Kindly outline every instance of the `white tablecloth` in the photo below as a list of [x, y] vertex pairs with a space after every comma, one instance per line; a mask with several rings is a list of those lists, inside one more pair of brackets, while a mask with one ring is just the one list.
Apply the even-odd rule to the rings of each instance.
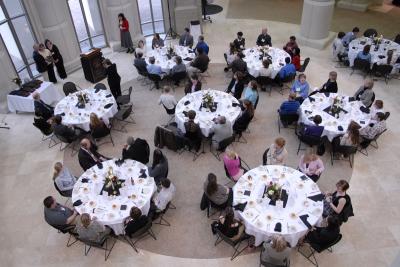
[[[110, 160], [103, 163], [102, 170], [95, 166], [83, 173], [75, 185], [72, 194], [72, 203], [80, 199], [83, 203], [75, 208], [79, 214], [85, 213], [89, 213], [91, 217], [96, 217], [99, 222], [112, 228], [117, 235], [124, 234], [124, 221], [129, 215], [131, 207], [135, 206], [142, 210], [142, 214], [147, 215], [150, 207], [151, 198], [156, 189], [155, 183], [153, 177], [139, 178], [141, 169], [145, 169], [148, 176], [148, 170], [146, 166], [139, 162], [131, 160], [127, 160], [119, 167], [115, 164], [115, 160]], [[113, 168], [113, 173], [121, 180], [125, 180], [124, 185], [120, 190], [120, 196], [108, 196], [107, 192], [100, 193], [103, 187], [105, 178], [110, 166]], [[89, 179], [89, 183], [82, 183], [83, 178]], [[125, 205], [128, 207], [124, 210], [121, 210], [121, 205]], [[134, 186], [131, 182], [131, 178], [134, 182]]]
[[[103, 119], [103, 120], [107, 125], [109, 123], [109, 119], [118, 111], [117, 105], [115, 99], [109, 91], [105, 90], [99, 90], [96, 94], [94, 89], [85, 89], [69, 95], [60, 101], [55, 108], [55, 114], [60, 114], [65, 113], [61, 122], [65, 125], [72, 126], [76, 126], [86, 131], [90, 131], [90, 113], [96, 113], [98, 117]], [[86, 104], [85, 108], [81, 109], [77, 107], [78, 99], [77, 95], [82, 93], [86, 93], [89, 99], [89, 103]], [[103, 108], [109, 103], [114, 104], [109, 108]]]
[[[331, 142], [334, 137], [341, 135], [345, 133], [349, 124], [352, 119], [359, 124], [363, 128], [368, 125], [371, 118], [370, 114], [363, 113], [359, 108], [364, 105], [359, 101], [348, 102], [349, 97], [347, 96], [339, 95], [339, 97], [343, 97], [343, 109], [348, 113], [341, 112], [339, 118], [336, 118], [324, 111], [327, 108], [332, 105], [333, 99], [339, 94], [331, 93], [328, 98], [324, 93], [319, 93], [312, 96], [316, 101], [310, 102], [310, 98], [305, 99], [301, 106], [299, 110], [300, 118], [300, 122], [301, 122], [307, 125], [313, 125], [313, 120], [308, 118], [319, 114], [322, 118], [321, 126], [324, 126], [324, 130], [322, 136], [326, 136]], [[339, 131], [338, 126], [342, 126], [343, 131]]]
[[[187, 111], [192, 110], [196, 111], [196, 115], [195, 122], [199, 124], [202, 131], [203, 135], [207, 137], [211, 133], [211, 129], [214, 123], [212, 120], [220, 115], [225, 117], [230, 122], [232, 126], [240, 114], [241, 110], [239, 106], [233, 107], [231, 103], [235, 103], [239, 104], [238, 100], [231, 95], [221, 91], [214, 90], [210, 90], [200, 91], [184, 96], [178, 103], [176, 107], [175, 115], [175, 119], [177, 123], [179, 129], [183, 132], [185, 132], [184, 124], [187, 120], [187, 117], [184, 116], [183, 111]], [[214, 98], [214, 102], [218, 103], [216, 112], [211, 112], [203, 108], [199, 111], [201, 104], [203, 95], [208, 91]], [[191, 102], [186, 105], [187, 101]]]
[[[247, 62], [248, 73], [254, 77], [258, 77], [260, 69], [263, 67], [262, 62], [260, 58], [261, 53], [258, 47], [252, 47], [254, 48], [249, 48], [243, 51], [245, 56], [244, 61]], [[272, 59], [272, 64], [269, 66], [272, 67], [272, 73], [271, 77], [274, 78], [285, 64], [285, 58], [291, 56], [287, 52], [281, 49], [273, 47], [269, 47], [268, 53]]]
[[[9, 107], [10, 112], [18, 112], [16, 111], [25, 112], [34, 112], [34, 102], [32, 94], [26, 97], [13, 95], [7, 95], [8, 109]], [[53, 83], [47, 82], [43, 82], [38, 89], [34, 91], [39, 93], [41, 98], [45, 103], [50, 104], [57, 102], [63, 98], [64, 96], [60, 93], [58, 89], [54, 87]]]
[[[153, 50], [151, 50], [147, 52], [145, 60], [146, 60], [147, 64], [149, 64], [149, 57], [155, 57], [156, 63], [154, 64], [161, 66], [162, 71], [168, 74], [169, 74], [171, 70], [176, 64], [173, 57], [169, 60], [168, 60], [167, 56], [168, 52], [167, 51], [168, 47], [164, 47], [160, 48], [157, 48]], [[188, 58], [194, 59], [195, 58], [195, 54], [190, 52], [190, 48], [182, 46], [176, 45], [174, 47], [174, 52], [179, 56], [182, 58], [183, 62], [186, 66], [187, 67], [190, 65], [191, 61], [183, 59]]]
[[[292, 247], [296, 246], [300, 238], [305, 235], [308, 229], [304, 223], [300, 220], [299, 216], [304, 215], [309, 215], [307, 220], [312, 226], [322, 221], [323, 202], [319, 201], [315, 202], [307, 197], [321, 194], [317, 184], [307, 177], [304, 181], [300, 178], [305, 175], [296, 170], [289, 167], [273, 165], [267, 166], [260, 166], [251, 170], [242, 176], [233, 188], [234, 199], [233, 200], [233, 205], [248, 202], [243, 212], [235, 211], [235, 215], [239, 217], [244, 223], [246, 233], [255, 236], [255, 245], [258, 246], [264, 241], [268, 240], [273, 234], [281, 234]], [[267, 197], [263, 198], [265, 188], [271, 181], [280, 185], [288, 194], [288, 199], [286, 207], [269, 205], [270, 199]], [[281, 232], [275, 232], [274, 228], [279, 221], [281, 224]], [[245, 195], [246, 190], [250, 192], [250, 196]]]
[[[358, 38], [352, 41], [349, 45], [348, 57], [349, 57], [350, 66], [354, 66], [354, 61], [358, 53], [363, 50], [364, 46], [368, 44], [371, 45], [370, 53], [371, 55], [371, 68], [374, 63], [382, 64], [386, 64], [387, 60], [387, 50], [394, 50], [393, 57], [396, 60], [400, 55], [400, 45], [390, 40], [383, 39], [381, 44], [379, 45], [379, 49], [375, 52], [375, 45], [372, 45], [372, 39], [365, 37], [361, 37], [363, 38]], [[384, 57], [379, 59], [379, 56]]]

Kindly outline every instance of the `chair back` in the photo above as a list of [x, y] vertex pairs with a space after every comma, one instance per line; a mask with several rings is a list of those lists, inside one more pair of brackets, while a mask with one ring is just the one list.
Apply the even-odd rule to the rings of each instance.
[[387, 120], [390, 116], [390, 112], [385, 112], [385, 118], [383, 119]]
[[165, 108], [167, 114], [170, 115], [174, 115], [175, 114], [175, 110], [176, 106], [175, 105], [173, 109], [168, 109], [163, 103], [163, 107]]
[[284, 83], [289, 83], [293, 82], [294, 78], [295, 80], [296, 74], [297, 73], [293, 73], [291, 74], [290, 74], [283, 78], [282, 81]]
[[125, 105], [120, 107], [120, 110], [113, 116], [117, 119], [120, 120], [124, 120], [129, 117], [129, 116], [131, 113], [133, 108], [132, 104], [128, 105]]
[[389, 64], [383, 64], [381, 65], [377, 65], [375, 71], [376, 74], [380, 74], [382, 77], [386, 77], [387, 76], [392, 72], [393, 66]]
[[234, 136], [229, 136], [231, 137], [226, 138], [218, 143], [218, 151], [225, 151], [228, 146], [234, 142], [235, 138]]
[[139, 75], [146, 77], [148, 76], [148, 72], [146, 68], [145, 67], [141, 68], [136, 65], [134, 65]]
[[216, 232], [218, 236], [228, 244], [233, 247], [235, 247], [240, 240], [240, 237], [239, 239], [234, 241], [225, 235], [218, 229], [216, 229]]
[[95, 89], [107, 90], [107, 88], [105, 84], [103, 83], [98, 83], [94, 86], [94, 90]]
[[52, 134], [53, 132], [53, 131], [52, 127], [49, 126], [47, 122], [44, 122], [40, 123], [37, 121], [36, 120], [33, 124], [36, 128], [40, 130], [43, 135], [48, 136]]
[[373, 105], [373, 104], [375, 100], [376, 97], [374, 91], [371, 99], [371, 102], [369, 106], [366, 107], [369, 108]]
[[103, 125], [102, 127], [98, 127], [93, 129], [91, 129], [91, 136], [95, 139], [103, 138], [104, 137], [110, 134], [110, 130], [107, 126]]
[[63, 91], [66, 96], [67, 96], [72, 93], [74, 93], [78, 91], [75, 84], [72, 82], [66, 82], [63, 86]]
[[129, 98], [129, 100], [133, 89], [131, 85], [128, 90], [128, 94]]
[[369, 70], [370, 66], [370, 62], [369, 61], [364, 59], [356, 58], [354, 61], [353, 69], [358, 69], [363, 71], [368, 70]]
[[103, 248], [103, 246], [108, 236], [106, 236], [99, 241], [97, 242], [91, 240], [80, 238], [79, 239], [79, 235], [77, 239], [88, 246], [99, 248]]
[[149, 72], [148, 77], [149, 79], [154, 82], [158, 82], [161, 81], [161, 76], [157, 74], [150, 74]]
[[308, 56], [304, 61], [304, 62], [301, 66], [299, 70], [299, 72], [305, 72], [306, 69], [310, 61], [310, 59]]
[[286, 122], [288, 124], [292, 124], [293, 122], [297, 122], [299, 118], [299, 115], [297, 113], [291, 114], [283, 114], [279, 113], [280, 120], [283, 122]]
[[263, 165], [267, 165], [267, 162], [269, 149], [268, 147], [263, 154], [262, 159]]
[[307, 144], [311, 146], [318, 145], [322, 142], [322, 138], [318, 136], [308, 135], [300, 135], [299, 138], [302, 142]]
[[186, 70], [185, 72], [177, 72], [173, 74], [172, 73], [171, 79], [176, 82], [179, 81], [184, 80], [187, 76]]
[[224, 54], [224, 58], [226, 62], [227, 65], [229, 66], [227, 54], [225, 52]]
[[257, 91], [257, 97], [254, 107], [254, 109], [255, 111], [257, 107], [259, 102], [259, 94]]
[[61, 191], [57, 185], [55, 181], [54, 184], [55, 188], [60, 195], [64, 197], [70, 197], [64, 193], [66, 192]]
[[363, 34], [364, 37], [378, 36], [378, 33], [376, 29], [370, 28], [366, 30], [365, 30]]
[[356, 153], [358, 148], [356, 147], [358, 146], [339, 146], [336, 152], [337, 152], [347, 155], [351, 155]]
[[339, 242], [342, 238], [342, 234], [339, 234], [339, 235], [335, 240], [328, 244], [324, 246], [320, 246], [319, 244], [310, 243], [310, 246], [314, 249], [319, 253], [320, 253], [325, 250], [333, 246]]
[[259, 76], [256, 78], [256, 82], [261, 86], [264, 86], [273, 84], [274, 82], [274, 80], [269, 77], [265, 76]]
[[69, 144], [73, 142], [75, 140], [70, 140], [64, 136], [56, 134], [57, 133], [54, 133], [55, 135], [61, 142]]
[[133, 238], [138, 238], [145, 234], [152, 226], [152, 222], [148, 217], [147, 221], [148, 220], [145, 226], [144, 226], [140, 229], [133, 233], [128, 237]]
[[64, 234], [68, 233], [73, 234], [72, 232], [75, 228], [75, 225], [67, 225], [69, 224], [63, 225], [54, 225], [48, 224]]

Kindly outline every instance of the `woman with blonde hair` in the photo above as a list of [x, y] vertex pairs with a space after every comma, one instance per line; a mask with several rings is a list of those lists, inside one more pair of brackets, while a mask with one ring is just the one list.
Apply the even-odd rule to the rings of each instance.
[[72, 195], [72, 191], [75, 184], [76, 180], [75, 176], [73, 176], [68, 168], [64, 166], [61, 162], [56, 162], [54, 166], [54, 169], [53, 180], [58, 191], [60, 191], [60, 194], [67, 197], [71, 197]]
[[305, 174], [309, 177], [315, 182], [318, 180], [321, 174], [324, 170], [324, 166], [322, 161], [315, 152], [312, 148], [309, 148], [304, 155], [302, 155], [300, 159], [299, 166], [298, 166], [300, 171]]
[[270, 146], [267, 155], [267, 165], [285, 165], [288, 153], [285, 147], [286, 142], [284, 138], [280, 137], [275, 139], [274, 143]]
[[92, 137], [96, 139], [99, 138], [101, 138], [108, 135], [110, 132], [110, 127], [107, 126], [102, 119], [98, 117], [95, 113], [91, 113], [90, 116], [90, 128]]
[[91, 242], [101, 243], [103, 239], [111, 233], [111, 229], [106, 227], [105, 227], [97, 221], [95, 217], [94, 216], [92, 220], [89, 214], [87, 213], [83, 213], [80, 217], [80, 224], [77, 224], [76, 228], [79, 238], [86, 240], [93, 241]]
[[283, 236], [279, 235], [273, 235], [271, 239], [271, 240], [264, 242], [263, 247], [261, 254], [261, 261], [270, 264], [274, 266], [289, 266], [290, 260], [291, 247], [290, 246], [284, 238]]
[[229, 175], [236, 181], [244, 174], [244, 170], [245, 169], [241, 168], [241, 163], [240, 158], [237, 153], [232, 150], [227, 149], [225, 154], [223, 158], [224, 165]]

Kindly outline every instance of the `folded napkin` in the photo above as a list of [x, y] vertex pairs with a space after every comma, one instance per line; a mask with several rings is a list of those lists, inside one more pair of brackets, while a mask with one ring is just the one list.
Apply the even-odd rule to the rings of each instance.
[[364, 113], [369, 114], [370, 113], [370, 109], [366, 107], [362, 106], [361, 105], [360, 110]]
[[232, 107], [236, 107], [241, 105], [240, 104], [235, 102], [232, 102]]
[[282, 228], [282, 226], [280, 222], [276, 223], [274, 230], [276, 232], [281, 232]]
[[110, 95], [106, 95], [106, 98], [112, 97], [112, 94], [108, 94]]
[[307, 221], [307, 218], [310, 216], [306, 214], [304, 215], [299, 216], [299, 217], [304, 224], [305, 224], [308, 229], [312, 229], [312, 228], [311, 224]]
[[110, 108], [113, 104], [114, 103], [110, 103], [104, 106], [105, 110], [106, 109]]
[[194, 58], [187, 57], [182, 60], [188, 61], [192, 61], [193, 59]]
[[89, 180], [86, 178], [84, 178], [80, 181], [83, 183], [88, 183]]
[[103, 164], [100, 162], [99, 162], [96, 164], [99, 169], [102, 169], [103, 168]]
[[344, 130], [342, 126], [339, 125], [338, 128], [339, 131], [343, 131]]
[[315, 100], [315, 98], [309, 96], [308, 99], [309, 97], [310, 102], [314, 102]]
[[365, 121], [360, 121], [360, 124], [365, 124]]
[[313, 121], [314, 117], [315, 116], [312, 116], [307, 118], [311, 121]]
[[120, 208], [120, 210], [126, 210], [127, 209], [127, 205], [121, 205]]
[[384, 55], [380, 55], [379, 54], [378, 58], [382, 59], [386, 57]]
[[310, 196], [308, 196], [308, 198], [316, 202], [319, 201], [323, 201], [325, 197], [325, 195], [321, 193], [316, 195]]
[[75, 201], [73, 204], [74, 207], [80, 206], [82, 203], [83, 202], [79, 199], [80, 200]]
[[243, 203], [240, 203], [234, 206], [233, 206], [235, 210], [239, 210], [239, 211], [243, 212], [247, 204], [247, 202]]
[[328, 92], [324, 92], [324, 95], [327, 97], [329, 97], [330, 93]]
[[145, 169], [141, 169], [140, 172], [141, 176], [140, 174], [139, 178], [147, 178], [146, 170]]
[[250, 196], [251, 192], [252, 191], [246, 190], [244, 191], [244, 195], [249, 196]]
[[101, 90], [103, 89], [98, 88], [96, 90], [95, 88], [95, 93], [97, 93]]
[[184, 105], [186, 105], [190, 104], [190, 101], [188, 100], [184, 102]]
[[302, 175], [300, 178], [304, 181], [308, 180], [309, 179], [306, 175]]
[[269, 203], [269, 205], [274, 206], [276, 205], [276, 200], [272, 200], [272, 198]]
[[121, 166], [124, 162], [124, 160], [123, 159], [119, 159], [115, 161], [115, 163], [117, 166]]
[[357, 100], [353, 97], [349, 97], [348, 102], [352, 102]]
[[285, 189], [282, 189], [281, 195], [281, 199], [283, 202], [283, 208], [285, 208], [288, 201], [288, 195]]
[[59, 114], [57, 114], [55, 115], [65, 116], [65, 112], [63, 112]]

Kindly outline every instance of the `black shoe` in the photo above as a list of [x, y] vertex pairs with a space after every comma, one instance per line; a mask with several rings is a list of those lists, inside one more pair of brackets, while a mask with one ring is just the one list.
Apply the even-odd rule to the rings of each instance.
[[130, 53], [130, 50], [132, 49], [128, 48], [126, 52], [126, 53]]
[[130, 52], [131, 54], [134, 53], [135, 49], [133, 48], [132, 47]]

